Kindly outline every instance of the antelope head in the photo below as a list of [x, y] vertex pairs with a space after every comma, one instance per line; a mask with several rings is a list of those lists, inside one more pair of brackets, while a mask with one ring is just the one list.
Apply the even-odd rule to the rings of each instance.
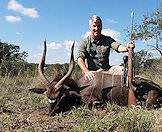
[[[46, 42], [45, 40], [44, 42], [44, 47], [43, 52], [40, 63], [39, 62], [38, 71], [39, 75], [42, 82], [43, 82], [46, 87], [46, 93], [48, 98], [49, 104], [49, 113], [50, 115], [56, 112], [57, 112], [57, 110], [61, 108], [58, 108], [63, 106], [63, 105], [59, 103], [61, 103], [63, 99], [66, 100], [68, 100], [64, 98], [67, 97], [67, 95], [74, 95], [79, 96], [79, 94], [74, 90], [75, 91], [71, 90], [70, 92], [71, 87], [75, 87], [73, 86], [69, 86], [69, 83], [67, 84], [69, 78], [73, 70], [74, 66], [74, 57], [73, 53], [74, 47], [74, 42], [72, 45], [71, 49], [71, 53], [69, 67], [68, 71], [64, 77], [60, 80], [59, 80], [56, 78], [53, 79], [53, 81], [50, 81], [45, 77], [43, 69], [44, 69], [46, 54], [47, 49]], [[77, 85], [74, 86], [77, 87]]]

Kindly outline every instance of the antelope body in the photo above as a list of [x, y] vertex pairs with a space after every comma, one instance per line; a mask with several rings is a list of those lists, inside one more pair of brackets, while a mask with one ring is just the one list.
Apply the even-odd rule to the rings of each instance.
[[[46, 86], [45, 90], [41, 90], [42, 93], [46, 91], [49, 103], [49, 114], [52, 115], [59, 112], [69, 110], [72, 106], [76, 106], [81, 104], [82, 103], [89, 104], [89, 105], [93, 104], [94, 101], [99, 101], [103, 103], [108, 102], [113, 102], [119, 105], [124, 106], [128, 105], [128, 87], [123, 84], [123, 76], [119, 75], [111, 75], [105, 72], [96, 72], [94, 73], [96, 78], [94, 80], [88, 81], [84, 80], [84, 76], [82, 77], [78, 80], [74, 80], [69, 78], [73, 70], [74, 66], [74, 55], [73, 57], [74, 42], [71, 49], [71, 56], [69, 65], [69, 69], [66, 75], [60, 80], [59, 81], [56, 77], [51, 82], [45, 77], [43, 69], [45, 64], [46, 50], [46, 40], [44, 43], [44, 48], [42, 57], [38, 67], [38, 71], [41, 78], [41, 80]], [[133, 82], [134, 92], [136, 97], [137, 103], [138, 104], [144, 107], [151, 108], [160, 107], [162, 92], [160, 86], [149, 80], [141, 77], [135, 77]], [[35, 92], [39, 92], [41, 91], [36, 89], [38, 88], [33, 88], [29, 90]]]

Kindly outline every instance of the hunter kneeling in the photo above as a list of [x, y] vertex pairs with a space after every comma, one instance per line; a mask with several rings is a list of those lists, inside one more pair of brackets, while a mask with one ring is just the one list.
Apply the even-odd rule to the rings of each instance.
[[[109, 36], [104, 36], [106, 35], [101, 34], [102, 28], [102, 21], [100, 17], [95, 15], [93, 15], [89, 20], [89, 26], [90, 32], [89, 36], [81, 40], [80, 43], [78, 50], [77, 57], [77, 62], [82, 71], [85, 80], [90, 81], [94, 80], [96, 77], [94, 76], [98, 74], [95, 73], [101, 71], [106, 71], [106, 73], [108, 73], [112, 75], [122, 75], [123, 73], [123, 67], [121, 66], [111, 66], [109, 65], [109, 61], [110, 49], [112, 49], [119, 53], [122, 52], [128, 52], [129, 48], [133, 48], [132, 49], [136, 46], [132, 43], [129, 43], [125, 46], [119, 43]], [[99, 85], [101, 84], [97, 84], [95, 85]]]

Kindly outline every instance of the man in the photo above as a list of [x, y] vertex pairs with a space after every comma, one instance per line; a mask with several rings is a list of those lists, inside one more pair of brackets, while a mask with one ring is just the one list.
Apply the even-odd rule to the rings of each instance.
[[82, 40], [81, 39], [79, 50], [78, 48], [77, 62], [82, 71], [84, 75], [86, 80], [91, 80], [95, 78], [94, 71], [100, 71], [105, 70], [109, 71], [110, 74], [118, 74], [118, 75], [122, 74], [122, 67], [120, 66], [112, 66], [112, 68], [109, 64], [109, 59], [110, 49], [113, 49], [118, 52], [127, 52], [128, 50], [128, 48], [134, 48], [134, 44], [131, 43], [126, 46], [122, 45], [109, 36], [105, 36], [101, 34], [102, 26], [102, 21], [100, 17], [95, 15], [94, 14], [91, 18], [90, 16], [89, 25], [90, 31], [90, 35], [86, 38]]

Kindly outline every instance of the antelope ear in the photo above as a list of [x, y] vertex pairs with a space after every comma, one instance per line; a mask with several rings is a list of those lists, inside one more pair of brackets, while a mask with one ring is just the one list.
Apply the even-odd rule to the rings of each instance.
[[48, 89], [44, 88], [32, 88], [30, 89], [29, 90], [29, 91], [40, 94], [42, 94]]

